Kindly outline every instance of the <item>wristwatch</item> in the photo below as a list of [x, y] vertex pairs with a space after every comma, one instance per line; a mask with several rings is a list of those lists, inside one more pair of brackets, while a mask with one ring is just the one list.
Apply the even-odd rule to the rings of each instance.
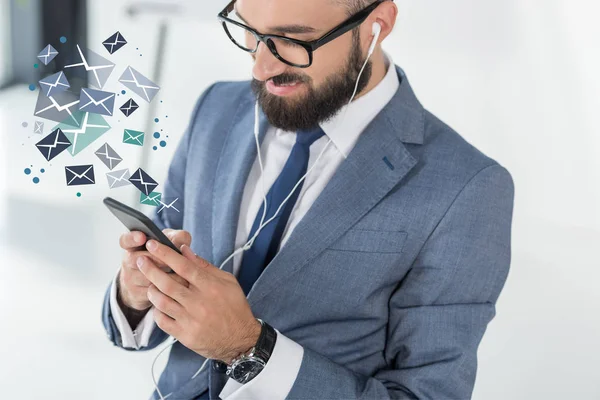
[[261, 319], [257, 318], [262, 327], [260, 335], [256, 344], [247, 352], [240, 355], [232, 360], [231, 364], [227, 365], [227, 369], [226, 374], [237, 382], [244, 384], [250, 381], [262, 371], [267, 363], [272, 353], [275, 346], [277, 335], [275, 329]]

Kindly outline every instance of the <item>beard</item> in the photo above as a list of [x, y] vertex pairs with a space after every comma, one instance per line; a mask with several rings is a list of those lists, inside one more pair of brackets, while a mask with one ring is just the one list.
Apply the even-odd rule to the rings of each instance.
[[[361, 69], [364, 64], [364, 60], [360, 46], [360, 35], [357, 30], [353, 34], [352, 50], [347, 62], [340, 70], [328, 76], [319, 88], [315, 88], [310, 77], [301, 74], [285, 73], [271, 78], [275, 85], [297, 82], [305, 83], [308, 88], [308, 92], [303, 98], [291, 100], [271, 94], [266, 88], [265, 82], [253, 79], [251, 85], [253, 91], [270, 124], [276, 128], [293, 132], [300, 130], [308, 130], [335, 116], [341, 108], [350, 101]], [[370, 60], [366, 65], [357, 88], [357, 95], [367, 86], [372, 74], [372, 64]]]

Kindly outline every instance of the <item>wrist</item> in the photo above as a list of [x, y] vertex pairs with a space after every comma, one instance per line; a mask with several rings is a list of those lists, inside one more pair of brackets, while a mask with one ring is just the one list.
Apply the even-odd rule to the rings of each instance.
[[225, 364], [230, 365], [234, 359], [243, 354], [247, 354], [257, 343], [261, 333], [262, 329], [262, 325], [260, 321], [255, 318], [249, 329], [247, 331], [248, 333], [235, 349], [222, 360]]

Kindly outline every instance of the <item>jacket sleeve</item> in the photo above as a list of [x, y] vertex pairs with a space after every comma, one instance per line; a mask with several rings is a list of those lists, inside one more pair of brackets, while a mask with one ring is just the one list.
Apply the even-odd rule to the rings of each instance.
[[511, 254], [511, 230], [514, 195], [514, 184], [508, 171], [499, 165], [495, 164], [481, 170], [463, 188], [426, 241], [406, 276], [398, 285], [389, 302], [389, 321], [386, 345], [383, 351], [388, 367], [377, 371], [371, 376], [358, 374], [305, 347], [301, 367], [294, 384], [286, 398], [291, 399], [323, 398], [340, 399], [466, 399], [471, 397], [477, 369], [477, 349], [488, 324], [495, 315], [495, 304], [508, 276]]
[[[184, 193], [186, 169], [190, 139], [196, 123], [198, 114], [205, 99], [217, 84], [213, 84], [201, 95], [195, 106], [191, 121], [186, 130], [179, 143], [169, 168], [168, 175], [162, 191], [162, 198], [179, 199], [178, 203], [180, 212], [166, 212], [158, 213], [158, 208], [155, 209], [151, 218], [156, 225], [162, 230], [167, 228], [174, 229], [182, 229], [184, 216], [183, 213], [185, 201], [184, 197]], [[127, 350], [147, 350], [152, 349], [161, 344], [168, 336], [167, 334], [154, 324], [147, 346], [142, 346], [138, 349], [124, 346], [121, 334], [111, 310], [111, 295], [112, 281], [105, 294], [102, 311], [102, 321], [108, 337], [114, 344]]]

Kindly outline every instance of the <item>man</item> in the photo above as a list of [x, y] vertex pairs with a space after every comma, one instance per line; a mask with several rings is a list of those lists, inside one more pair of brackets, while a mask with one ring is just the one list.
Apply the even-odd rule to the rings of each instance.
[[[221, 82], [210, 87], [198, 101], [191, 124], [177, 149], [162, 196], [179, 199], [180, 213], [165, 209], [153, 219], [183, 252], [182, 256], [138, 232], [122, 236], [120, 244], [127, 251], [121, 268], [106, 294], [102, 319], [112, 342], [127, 349], [154, 349], [170, 335], [176, 339], [153, 398], [188, 399], [465, 399], [471, 396], [477, 369], [477, 350], [507, 276], [510, 262], [510, 240], [514, 190], [511, 175], [421, 106], [402, 71], [379, 46], [392, 31], [398, 11], [392, 0], [234, 0], [220, 15], [226, 35], [254, 58], [252, 82]], [[257, 99], [260, 106], [258, 137], [252, 136]], [[371, 43], [376, 39], [376, 48], [361, 74]], [[360, 74], [356, 97], [346, 109]], [[376, 22], [382, 30], [374, 36]], [[255, 143], [260, 140], [260, 159]], [[167, 266], [177, 274], [164, 273]]]

